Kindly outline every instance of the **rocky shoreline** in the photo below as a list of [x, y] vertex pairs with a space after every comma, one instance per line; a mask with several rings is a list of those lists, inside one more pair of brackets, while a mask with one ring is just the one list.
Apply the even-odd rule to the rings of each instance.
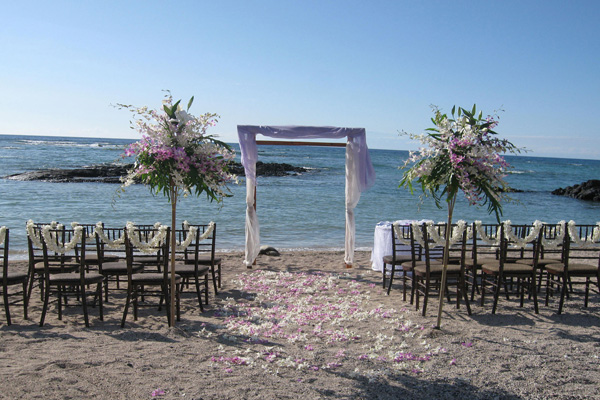
[[600, 180], [589, 180], [580, 184], [554, 190], [550, 194], [556, 195], [560, 195], [569, 197], [581, 200], [600, 202]]
[[[122, 177], [126, 175], [128, 170], [132, 168], [133, 164], [99, 164], [72, 169], [49, 169], [27, 172], [2, 177], [6, 179], [25, 181], [68, 182], [120, 183]], [[307, 168], [293, 166], [285, 163], [265, 163], [258, 160], [256, 167], [258, 176], [281, 176], [296, 175], [308, 172]], [[243, 166], [239, 163], [235, 162], [230, 165], [230, 171], [234, 174], [240, 176], [245, 175]]]

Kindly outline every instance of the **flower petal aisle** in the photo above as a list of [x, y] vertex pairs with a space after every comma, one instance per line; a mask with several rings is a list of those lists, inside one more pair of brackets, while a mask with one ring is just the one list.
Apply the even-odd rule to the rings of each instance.
[[[374, 284], [360, 283], [348, 274], [327, 273], [281, 272], [260, 270], [239, 275], [233, 282], [242, 295], [241, 299], [227, 298], [219, 307], [215, 315], [224, 318], [220, 331], [227, 341], [238, 343], [242, 348], [232, 353], [224, 348], [212, 357], [213, 366], [232, 373], [237, 368], [259, 367], [267, 372], [275, 373], [286, 368], [311, 371], [325, 370], [340, 370], [355, 376], [363, 376], [371, 379], [379, 375], [385, 375], [399, 371], [417, 373], [422, 372], [430, 360], [446, 350], [430, 343], [423, 336], [424, 327], [411, 321], [404, 308], [399, 310], [383, 307], [371, 301], [371, 292], [380, 288]], [[368, 331], [362, 330], [358, 326], [365, 327], [365, 321], [370, 327]], [[200, 334], [208, 334], [206, 327]], [[258, 343], [261, 347], [247, 347]]]

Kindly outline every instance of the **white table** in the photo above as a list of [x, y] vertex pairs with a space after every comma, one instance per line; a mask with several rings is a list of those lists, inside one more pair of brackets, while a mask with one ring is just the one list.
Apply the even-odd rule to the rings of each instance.
[[[373, 249], [371, 259], [372, 265], [372, 269], [378, 271], [383, 271], [383, 257], [392, 254], [392, 227], [395, 222], [383, 221], [377, 224], [375, 228]], [[402, 225], [410, 225], [414, 220], [400, 220], [396, 221]], [[410, 246], [403, 246], [408, 250]]]

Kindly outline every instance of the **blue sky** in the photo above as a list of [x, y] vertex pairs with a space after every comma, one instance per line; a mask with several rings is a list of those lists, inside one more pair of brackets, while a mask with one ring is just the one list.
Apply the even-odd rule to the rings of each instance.
[[470, 108], [474, 103], [488, 115], [501, 108], [498, 134], [531, 151], [528, 155], [600, 159], [600, 130], [596, 121], [600, 100], [600, 1], [508, 1], [311, 1], [98, 1], [14, 1], [2, 6], [3, 22], [0, 26], [0, 134], [139, 138], [129, 127], [130, 114], [110, 106], [117, 103], [160, 107], [164, 89], [170, 89], [176, 99], [195, 96], [192, 113], [217, 112], [222, 118], [212, 132], [229, 142], [237, 142], [236, 124], [277, 125], [322, 125], [366, 128], [370, 148], [413, 149], [416, 145], [398, 134], [398, 130], [419, 133], [430, 126], [432, 103], [449, 112], [454, 104]]

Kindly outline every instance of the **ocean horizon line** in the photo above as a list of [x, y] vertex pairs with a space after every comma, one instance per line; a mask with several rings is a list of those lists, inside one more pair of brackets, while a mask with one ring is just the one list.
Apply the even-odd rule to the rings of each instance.
[[[101, 140], [118, 140], [130, 142], [138, 141], [141, 138], [127, 138], [111, 137], [89, 136], [72, 136], [52, 135], [24, 134], [0, 133], [0, 136], [6, 136], [17, 137], [26, 136], [30, 137], [72, 139], [77, 139], [92, 140], [96, 139]], [[509, 158], [518, 157], [530, 157], [535, 158], [556, 159], [579, 160], [592, 161], [600, 161], [600, 155], [596, 158], [585, 158], [570, 156], [561, 156], [542, 154], [536, 154], [532, 151], [525, 151], [524, 154], [510, 155], [505, 156]], [[369, 146], [369, 150], [393, 151], [406, 152], [412, 151], [409, 149], [402, 149], [394, 148], [394, 149], [374, 147]], [[235, 145], [239, 146], [238, 142], [228, 141], [224, 140], [225, 143], [229, 145]], [[306, 139], [305, 141], [319, 141], [319, 139]], [[219, 138], [218, 133], [215, 137]], [[286, 146], [284, 143], [280, 146]]]

